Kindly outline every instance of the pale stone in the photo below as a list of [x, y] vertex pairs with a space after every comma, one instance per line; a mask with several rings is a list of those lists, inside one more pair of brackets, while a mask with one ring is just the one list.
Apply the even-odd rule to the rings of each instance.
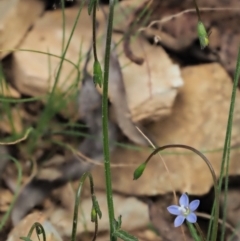
[[[115, 208], [115, 215], [116, 219], [119, 215], [122, 215], [122, 229], [128, 231], [139, 229], [147, 226], [149, 222], [148, 208], [147, 204], [144, 203], [133, 197], [123, 197], [114, 193], [113, 197]], [[57, 228], [61, 235], [67, 236], [71, 236], [72, 228], [72, 222], [73, 214], [66, 210], [58, 207], [49, 214], [51, 223]], [[78, 235], [82, 233], [87, 230], [90, 232], [94, 232], [94, 223], [91, 222], [91, 212], [92, 204], [91, 197], [85, 199], [84, 198], [80, 204], [78, 220], [77, 231]], [[98, 229], [101, 233], [101, 231], [108, 231], [109, 229], [108, 209], [107, 207], [106, 194], [102, 192], [97, 192], [96, 195], [102, 214], [102, 218], [98, 221]]]
[[[149, 126], [146, 134], [153, 136], [159, 146], [170, 144], [186, 144], [200, 150], [215, 150], [219, 148], [223, 148], [227, 124], [232, 88], [232, 83], [231, 79], [221, 65], [215, 63], [183, 68], [182, 73], [185, 84], [177, 97], [170, 116]], [[163, 156], [170, 171], [171, 180], [161, 160], [157, 155], [151, 160], [142, 176], [137, 181], [133, 181], [133, 172], [138, 165], [146, 160], [150, 152], [145, 150], [141, 151], [136, 151], [118, 147], [112, 155], [112, 185], [114, 190], [122, 193], [140, 195], [151, 195], [164, 194], [172, 191], [172, 186], [176, 191], [183, 192], [187, 192], [194, 195], [201, 195], [207, 193], [212, 186], [213, 182], [210, 172], [203, 160], [195, 154], [191, 155], [181, 155], [176, 153], [181, 151], [186, 152], [186, 150], [178, 149], [172, 149], [167, 151], [176, 152], [169, 155]], [[232, 146], [236, 146], [240, 141], [240, 130], [239, 126], [240, 118], [240, 97], [238, 91], [236, 102], [232, 134]], [[239, 149], [235, 149], [231, 151], [229, 171], [229, 175], [240, 175]], [[220, 173], [222, 154], [222, 150], [210, 153], [206, 153], [218, 177]], [[96, 188], [105, 188], [103, 167], [98, 166], [94, 169], [93, 174]], [[121, 167], [113, 166], [121, 164], [126, 165]]]
[[[20, 221], [11, 231], [8, 236], [8, 237], [7, 241], [19, 241], [21, 236], [22, 237], [27, 237], [28, 234], [32, 226], [36, 222], [40, 223], [43, 227], [46, 235], [46, 241], [62, 241], [62, 239], [59, 234], [54, 227], [50, 222], [46, 220], [46, 216], [44, 214], [37, 212], [35, 212], [30, 214]], [[36, 233], [36, 231], [33, 231], [31, 238], [32, 241], [38, 241], [39, 239]], [[42, 235], [39, 236], [42, 238]]]
[[0, 211], [3, 212], [7, 212], [9, 210], [9, 206], [12, 201], [13, 197], [13, 194], [9, 191], [11, 190], [1, 188], [0, 190], [1, 194], [0, 203]]
[[14, 88], [10, 85], [5, 82], [5, 80], [2, 80], [2, 82], [0, 88], [0, 96], [8, 97], [13, 98], [20, 98], [20, 93]]
[[0, 3], [0, 57], [1, 59], [11, 52], [10, 49], [14, 49], [18, 45], [25, 35], [28, 30], [44, 10], [45, 5], [43, 1], [39, 0], [1, 0]]
[[[14, 83], [20, 92], [26, 94], [33, 96], [43, 95], [51, 91], [52, 87], [53, 87], [57, 71], [60, 62], [60, 58], [46, 55], [49, 53], [61, 56], [63, 32], [62, 25], [62, 12], [60, 8], [59, 10], [46, 12], [43, 17], [36, 21], [33, 29], [26, 37], [19, 47], [22, 49], [26, 49], [45, 52], [47, 54], [36, 53], [24, 51], [15, 52], [13, 65]], [[80, 19], [77, 25], [65, 58], [71, 61], [76, 65], [78, 61], [80, 52], [81, 50], [83, 56], [89, 47], [91, 42], [91, 19], [86, 10], [81, 12]], [[58, 84], [56, 89], [63, 91], [67, 91], [69, 87], [76, 83], [77, 71], [69, 62], [64, 61], [63, 66]], [[66, 23], [65, 35], [66, 37], [65, 46], [72, 30], [72, 28], [78, 12], [78, 8], [72, 8], [68, 9], [65, 9]], [[81, 67], [84, 61], [81, 61]], [[72, 75], [69, 74], [73, 71]], [[51, 68], [49, 73], [49, 67]]]
[[[134, 63], [130, 63], [130, 60], [123, 54], [121, 54], [119, 59], [122, 69], [127, 98], [130, 111], [133, 122], [138, 122], [148, 120], [155, 121], [167, 116], [171, 113], [172, 106], [178, 92], [178, 89], [183, 86], [183, 81], [181, 75], [179, 66], [177, 64], [173, 64], [171, 60], [163, 48], [151, 45], [141, 38], [136, 38], [131, 43], [132, 50], [139, 56], [143, 56], [145, 60], [142, 65], [137, 65]], [[120, 37], [115, 37], [117, 43], [119, 41]], [[109, 93], [110, 97], [111, 100], [111, 93]]]
[[[21, 118], [22, 116], [21, 110], [20, 112], [17, 108], [12, 108], [10, 114], [10, 116], [9, 118], [9, 114], [5, 113], [3, 113], [1, 114], [0, 123], [0, 128], [3, 132], [7, 133], [11, 133], [15, 132], [18, 133], [22, 133], [23, 131], [23, 122]], [[10, 118], [11, 116], [12, 120], [12, 122]]]
[[[124, 82], [127, 94], [128, 104], [133, 122], [149, 120], [157, 120], [167, 115], [171, 112], [171, 108], [179, 87], [183, 85], [183, 83], [178, 66], [173, 63], [162, 48], [151, 45], [145, 40], [139, 38], [131, 43], [133, 51], [144, 57], [145, 62], [141, 67], [133, 63], [125, 67], [125, 65], [130, 63], [123, 53], [119, 55], [119, 60], [122, 67]], [[60, 60], [54, 57], [49, 57], [45, 54], [22, 51], [14, 53], [13, 69], [14, 83], [18, 90], [22, 93], [33, 96], [44, 95], [52, 90]], [[55, 11], [48, 12], [40, 19], [36, 23], [34, 27], [22, 43], [20, 48], [48, 52], [52, 54], [60, 55], [62, 46], [62, 13], [60, 9]], [[92, 22], [86, 8], [83, 8], [78, 23], [65, 58], [76, 64], [78, 60], [81, 49], [81, 56], [85, 56], [90, 46], [92, 39]], [[76, 69], [70, 77], [69, 73], [75, 68], [65, 60], [57, 86], [57, 91], [65, 92], [76, 83]], [[78, 11], [77, 7], [65, 10], [66, 20], [66, 42], [70, 34]], [[100, 38], [104, 34], [106, 23], [101, 11], [98, 11], [98, 17], [100, 25], [98, 32]], [[69, 103], [69, 108], [64, 108], [64, 112], [66, 116], [75, 116], [76, 112], [76, 106], [73, 98]], [[98, 54], [103, 66], [103, 57], [102, 53], [103, 47], [102, 41], [98, 41]], [[77, 88], [73, 88], [68, 92], [68, 96], [75, 95]], [[115, 34], [112, 38], [117, 42], [123, 36]], [[122, 52], [122, 41], [117, 49], [118, 53]], [[92, 72], [93, 58], [89, 65], [89, 71]], [[80, 70], [82, 69], [85, 59], [80, 62]], [[51, 67], [51, 72], [49, 72], [49, 62]], [[73, 114], [66, 114], [65, 112], [69, 112]], [[111, 93], [109, 93], [110, 98], [111, 100]]]

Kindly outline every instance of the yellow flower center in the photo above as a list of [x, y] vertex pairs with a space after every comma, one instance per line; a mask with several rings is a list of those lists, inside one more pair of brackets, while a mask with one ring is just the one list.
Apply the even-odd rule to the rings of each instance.
[[184, 206], [185, 205], [181, 205], [179, 208], [179, 211], [181, 211], [182, 215], [187, 216], [188, 216], [190, 212], [189, 208]]

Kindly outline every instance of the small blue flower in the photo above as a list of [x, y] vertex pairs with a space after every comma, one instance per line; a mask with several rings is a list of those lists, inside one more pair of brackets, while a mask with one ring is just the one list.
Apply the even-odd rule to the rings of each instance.
[[187, 194], [184, 193], [180, 198], [179, 202], [180, 206], [174, 205], [169, 206], [167, 209], [169, 212], [170, 213], [177, 216], [174, 221], [174, 226], [177, 227], [181, 226], [185, 220], [186, 218], [189, 223], [194, 223], [197, 221], [197, 217], [195, 213], [194, 212], [198, 207], [200, 203], [200, 201], [198, 200], [193, 200], [189, 205], [189, 199], [187, 195]]

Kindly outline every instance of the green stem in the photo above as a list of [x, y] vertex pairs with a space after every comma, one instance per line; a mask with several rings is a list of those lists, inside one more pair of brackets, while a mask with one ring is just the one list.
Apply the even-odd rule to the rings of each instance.
[[195, 229], [193, 224], [188, 222], [187, 220], [187, 225], [194, 240], [197, 241], [201, 241], [200, 238], [197, 233], [196, 229]]
[[118, 240], [113, 236], [115, 229], [114, 223], [115, 225], [114, 208], [112, 194], [111, 174], [110, 163], [109, 143], [108, 132], [108, 88], [109, 68], [110, 56], [111, 46], [112, 30], [114, 11], [115, 0], [110, 0], [109, 6], [108, 29], [107, 27], [106, 44], [104, 64], [104, 76], [103, 87], [102, 110], [102, 119], [103, 141], [104, 163], [105, 172], [106, 192], [107, 198], [108, 210], [110, 229], [110, 241], [114, 241]]
[[43, 236], [43, 241], [46, 241], [46, 235], [45, 231], [43, 227], [39, 222], [35, 222], [32, 226], [29, 232], [28, 233], [27, 237], [20, 237], [20, 239], [25, 240], [31, 240], [30, 238], [34, 230], [35, 229], [36, 229], [38, 238], [40, 241], [38, 231], [40, 231]]
[[196, 0], [193, 0], [195, 5], [196, 10], [198, 17], [198, 21], [201, 21], [200, 13]]
[[64, 52], [65, 40], [65, 21], [66, 23], [65, 18], [65, 0], [61, 0], [62, 14], [62, 27], [63, 31], [62, 42], [62, 50], [61, 54], [65, 53]]
[[[94, 186], [93, 179], [91, 173], [86, 172], [86, 173], [83, 174], [80, 180], [76, 195], [75, 200], [74, 210], [73, 219], [72, 230], [71, 241], [76, 241], [77, 228], [78, 220], [78, 209], [80, 201], [82, 189], [84, 183], [87, 177], [89, 178], [91, 195], [92, 197], [92, 202], [93, 206], [95, 209], [96, 211], [96, 200], [95, 203], [93, 202], [94, 190]], [[97, 216], [95, 219], [95, 230], [93, 240], [95, 240], [97, 235], [98, 227]], [[98, 215], [97, 213], [96, 215]], [[96, 223], [97, 221], [97, 225]]]
[[95, 228], [94, 235], [92, 241], [95, 241], [97, 237], [98, 227], [98, 218], [96, 215], [95, 224]]
[[93, 30], [92, 28], [93, 32], [93, 48], [94, 60], [97, 61], [98, 61], [97, 55], [96, 42], [96, 27], [97, 29], [96, 22], [96, 15], [97, 1], [95, 1], [95, 3], [93, 5], [93, 11], [92, 15], [93, 14], [92, 18], [93, 24]]
[[[222, 161], [219, 184], [219, 190], [221, 190], [222, 186], [222, 182], [224, 174], [225, 173], [225, 177], [224, 194], [224, 204], [223, 217], [223, 221], [221, 233], [221, 240], [223, 241], [224, 240], [225, 232], [226, 212], [227, 199], [228, 183], [228, 179], [229, 161], [230, 157], [231, 139], [232, 128], [234, 111], [236, 95], [236, 93], [238, 89], [238, 85], [240, 74], [240, 47], [239, 49], [236, 68], [234, 76], [234, 80], [232, 93], [230, 107], [228, 120], [224, 148], [222, 160]], [[224, 173], [224, 168], [225, 170], [225, 172]]]
[[76, 239], [77, 228], [78, 220], [78, 207], [80, 202], [80, 198], [83, 184], [88, 176], [89, 175], [88, 173], [84, 173], [81, 178], [79, 184], [76, 195], [75, 200], [74, 212], [73, 217], [73, 221], [72, 230], [71, 241], [75, 241]]
[[[217, 178], [215, 173], [213, 167], [207, 158], [201, 152], [194, 148], [190, 146], [179, 144], [169, 144], [171, 145], [167, 145], [160, 147], [156, 148], [149, 156], [146, 160], [145, 163], [146, 165], [154, 155], [163, 150], [169, 148], [182, 148], [187, 149], [195, 153], [203, 159], [207, 165], [211, 173], [213, 180], [215, 196], [214, 217], [213, 227], [212, 232], [212, 236], [211, 241], [216, 241], [217, 237], [218, 224], [219, 214], [219, 192], [217, 182]], [[142, 170], [142, 171], [138, 177], [136, 178], [139, 178], [142, 174], [144, 170]]]

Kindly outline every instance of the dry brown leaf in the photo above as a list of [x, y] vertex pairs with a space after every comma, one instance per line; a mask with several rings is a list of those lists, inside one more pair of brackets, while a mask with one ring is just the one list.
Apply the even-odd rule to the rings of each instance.
[[[202, 51], [199, 45], [193, 46], [194, 41], [198, 41], [197, 30], [197, 23], [198, 19], [195, 11], [193, 2], [188, 0], [183, 0], [179, 5], [179, 2], [175, 0], [165, 1], [167, 2], [154, 0], [151, 6], [152, 13], [151, 14], [151, 20], [159, 20], [172, 15], [180, 13], [184, 9], [192, 9], [192, 12], [183, 14], [179, 17], [174, 16], [171, 20], [164, 23], [156, 22], [153, 27], [159, 31], [156, 35], [160, 36], [160, 40], [163, 45], [164, 46], [173, 51], [180, 52], [186, 51], [188, 57], [196, 57], [201, 60], [202, 59], [217, 60], [217, 57], [220, 57], [220, 61], [229, 73], [233, 75], [235, 68], [235, 63], [237, 56], [237, 51], [240, 40], [239, 21], [240, 17], [239, 0], [233, 0], [228, 1], [220, 0], [204, 0], [198, 1], [199, 8], [208, 8], [208, 11], [201, 11], [201, 20], [204, 24], [206, 28], [211, 30], [214, 28], [215, 33], [209, 37], [210, 41], [209, 48], [214, 54], [209, 53], [209, 51]], [[221, 11], [213, 10], [217, 8], [221, 8]]]
[[108, 84], [110, 95], [110, 100], [112, 104], [113, 111], [115, 115], [116, 121], [121, 130], [133, 143], [138, 144], [144, 146], [148, 146], [148, 142], [146, 140], [138, 131], [131, 119], [131, 115], [129, 109], [127, 101], [126, 90], [124, 84], [123, 76], [117, 54], [115, 49], [112, 49], [110, 57], [109, 76], [109, 84]]

